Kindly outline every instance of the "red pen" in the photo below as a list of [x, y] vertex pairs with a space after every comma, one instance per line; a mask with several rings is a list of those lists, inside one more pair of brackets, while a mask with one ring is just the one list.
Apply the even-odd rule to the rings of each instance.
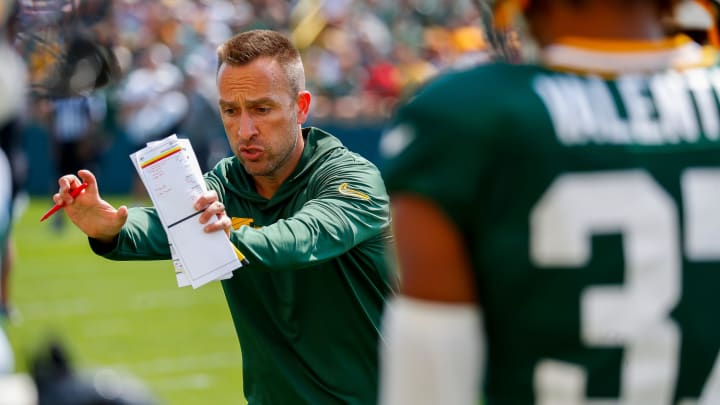
[[[55, 213], [61, 209], [64, 205], [56, 204], [50, 209], [41, 217], [40, 222], [42, 222]], [[70, 191], [70, 195], [73, 197], [77, 197], [80, 193], [88, 187], [88, 183], [83, 183], [76, 188], [75, 188]]]

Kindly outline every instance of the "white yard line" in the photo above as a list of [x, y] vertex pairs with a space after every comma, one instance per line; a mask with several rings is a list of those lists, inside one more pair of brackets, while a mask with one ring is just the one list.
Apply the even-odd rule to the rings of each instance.
[[75, 298], [38, 301], [25, 301], [19, 309], [24, 320], [55, 319], [62, 317], [85, 316], [89, 314], [107, 315], [112, 313], [133, 312], [144, 311], [150, 309], [158, 309], [167, 308], [171, 309], [191, 307], [206, 304], [211, 298], [190, 299], [173, 291], [157, 290], [126, 296], [124, 303], [115, 302], [99, 309], [97, 301], [101, 299]]

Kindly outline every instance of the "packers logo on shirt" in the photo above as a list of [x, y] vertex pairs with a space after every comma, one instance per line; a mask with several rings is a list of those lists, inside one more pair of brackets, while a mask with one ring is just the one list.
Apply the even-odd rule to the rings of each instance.
[[338, 190], [340, 194], [352, 197], [361, 199], [366, 201], [370, 200], [370, 196], [366, 194], [356, 190], [351, 189], [348, 184], [347, 182], [341, 184], [338, 188]]
[[233, 217], [231, 218], [232, 226], [233, 230], [237, 230], [242, 226], [251, 226], [251, 225], [254, 221], [254, 219], [250, 218]]

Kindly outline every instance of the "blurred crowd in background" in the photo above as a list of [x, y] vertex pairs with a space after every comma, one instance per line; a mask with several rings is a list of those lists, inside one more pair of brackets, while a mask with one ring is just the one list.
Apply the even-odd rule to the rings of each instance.
[[[339, 125], [381, 128], [401, 99], [442, 70], [472, 65], [490, 59], [489, 48], [502, 52], [520, 47], [513, 38], [505, 50], [494, 36], [488, 44], [483, 27], [489, 14], [481, 12], [476, 0], [15, 0], [19, 7], [15, 31], [16, 45], [30, 69], [31, 95], [26, 120], [32, 137], [40, 131], [50, 141], [48, 153], [55, 168], [42, 174], [48, 178], [48, 190], [53, 190], [57, 176], [84, 168], [97, 169], [101, 162], [107, 164], [108, 150], [120, 141], [130, 146], [122, 150], [123, 157], [150, 141], [175, 133], [191, 140], [203, 170], [212, 166], [217, 160], [230, 154], [216, 104], [215, 74], [217, 46], [237, 32], [259, 28], [276, 29], [289, 35], [302, 52], [306, 68], [307, 86], [313, 95], [309, 125]], [[99, 44], [113, 54], [114, 67], [106, 69], [113, 78], [107, 86], [89, 85], [82, 64], [66, 71], [52, 60], [72, 46], [62, 42], [71, 36], [82, 48]], [[72, 92], [72, 87], [101, 89], [84, 92]], [[137, 197], [144, 193], [138, 182], [133, 190]], [[691, 11], [689, 21], [698, 20]]]
[[[382, 123], [405, 94], [441, 70], [455, 66], [465, 66], [487, 58], [478, 9], [470, 1], [454, 0], [243, 0], [167, 0], [161, 1], [113, 0], [52, 0], [38, 1], [22, 0], [18, 46], [28, 64], [33, 92], [27, 118], [38, 128], [45, 129], [52, 139], [51, 147], [59, 174], [73, 172], [82, 167], [90, 167], [102, 155], [103, 147], [119, 137], [125, 137], [131, 145], [138, 146], [173, 133], [190, 138], [204, 170], [229, 153], [217, 109], [215, 89], [216, 47], [236, 32], [258, 28], [281, 30], [291, 36], [303, 54], [309, 89], [314, 95], [310, 124], [321, 125], [326, 122], [363, 123]], [[48, 81], [57, 80], [72, 84], [74, 79], [57, 72], [50, 60], [53, 54], [37, 40], [45, 36], [49, 45], [59, 34], [57, 29], [74, 25], [114, 51], [120, 78], [102, 89], [72, 97], [54, 97], [48, 90]], [[68, 18], [70, 7], [79, 7], [73, 18]]]

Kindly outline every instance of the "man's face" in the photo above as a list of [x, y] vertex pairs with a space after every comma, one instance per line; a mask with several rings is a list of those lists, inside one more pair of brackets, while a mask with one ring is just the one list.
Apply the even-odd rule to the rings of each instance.
[[218, 73], [217, 82], [219, 94], [219, 105], [223, 123], [230, 146], [250, 175], [276, 177], [289, 174], [297, 162], [293, 157], [300, 155], [296, 153], [299, 146], [300, 128], [306, 117], [306, 108], [298, 104], [302, 97], [298, 96], [291, 96], [287, 79], [280, 65], [270, 58], [260, 58], [246, 65], [240, 66], [222, 65]]

